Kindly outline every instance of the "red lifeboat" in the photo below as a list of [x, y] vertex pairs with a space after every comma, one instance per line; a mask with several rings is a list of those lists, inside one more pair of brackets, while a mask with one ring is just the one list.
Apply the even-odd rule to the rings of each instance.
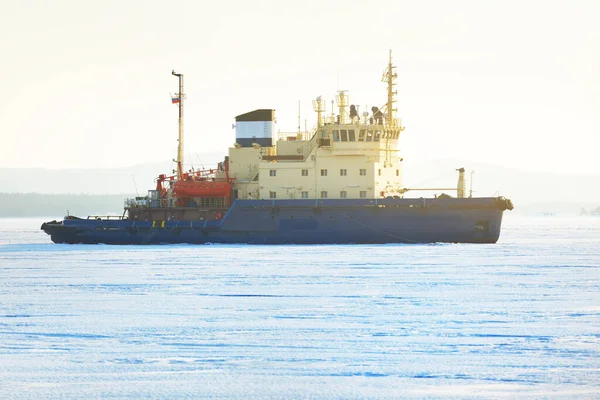
[[173, 186], [173, 191], [177, 197], [218, 197], [229, 198], [231, 194], [232, 186], [228, 179], [216, 179], [214, 180], [208, 179], [206, 180], [183, 180], [175, 182]]

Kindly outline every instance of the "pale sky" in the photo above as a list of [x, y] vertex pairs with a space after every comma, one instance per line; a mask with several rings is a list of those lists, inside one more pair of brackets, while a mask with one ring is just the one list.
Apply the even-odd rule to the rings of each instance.
[[171, 75], [172, 68], [185, 75], [185, 155], [198, 163], [197, 153], [225, 152], [234, 142], [233, 120], [236, 115], [260, 108], [276, 108], [278, 130], [296, 131], [300, 100], [302, 126], [313, 127], [317, 119], [310, 101], [322, 94], [329, 106], [337, 89], [349, 89], [350, 103], [369, 107], [386, 102], [386, 86], [380, 80], [391, 48], [398, 73], [398, 110], [406, 129], [400, 143], [405, 161], [441, 158], [480, 162], [528, 170], [600, 174], [600, 1], [511, 1], [313, 1], [111, 1], [2, 1], [0, 5], [0, 139], [0, 167], [32, 167], [57, 168], [118, 167], [176, 158], [177, 108], [170, 103], [169, 92], [177, 92], [177, 79]]

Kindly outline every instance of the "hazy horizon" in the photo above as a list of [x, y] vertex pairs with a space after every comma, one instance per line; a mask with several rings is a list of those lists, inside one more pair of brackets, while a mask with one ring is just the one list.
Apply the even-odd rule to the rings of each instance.
[[75, 1], [35, 2], [5, 4], [0, 19], [0, 40], [5, 56], [0, 71], [4, 95], [0, 99], [0, 130], [4, 142], [0, 150], [0, 167], [83, 168], [117, 168], [166, 160], [175, 156], [177, 144], [177, 111], [168, 94], [177, 91], [177, 81], [171, 74], [172, 68], [185, 75], [185, 153], [212, 152], [225, 153], [234, 140], [231, 124], [235, 116], [257, 108], [276, 108], [277, 129], [288, 132], [298, 130], [298, 104], [301, 100], [301, 128], [313, 126], [316, 120], [310, 101], [321, 94], [329, 105], [337, 89], [349, 89], [350, 102], [365, 107], [385, 102], [385, 85], [379, 81], [391, 48], [398, 73], [398, 114], [406, 128], [399, 145], [407, 162], [449, 158], [532, 171], [577, 174], [600, 174], [596, 153], [600, 143], [600, 46], [600, 3], [591, 1], [556, 2], [530, 1], [481, 2], [477, 1], [434, 2], [382, 1], [372, 8], [359, 1], [334, 2], [307, 0], [301, 7], [278, 1], [203, 3], [182, 0], [175, 5], [154, 1], [88, 3]]
[[[600, 187], [596, 184], [600, 179], [600, 174], [590, 175], [568, 175], [545, 171], [528, 171], [482, 163], [464, 163], [455, 159], [436, 159], [438, 160], [406, 162], [403, 169], [403, 187], [411, 188], [436, 187], [455, 187], [458, 176], [456, 168], [464, 167], [467, 171], [467, 184], [470, 188], [470, 171], [474, 170], [473, 194], [477, 197], [494, 196], [500, 195], [512, 199], [516, 207], [531, 204], [552, 202], [582, 204], [600, 204]], [[154, 179], [161, 173], [168, 173], [174, 164], [166, 159], [153, 163], [136, 165], [129, 167], [102, 168], [49, 169], [12, 169], [0, 168], [0, 192], [11, 193], [36, 193], [57, 194], [74, 193], [99, 195], [104, 194], [134, 193], [145, 194], [147, 190], [155, 187]], [[406, 197], [434, 196], [435, 192], [410, 191]], [[219, 159], [216, 153], [195, 155], [202, 160], [212, 156], [215, 161]], [[207, 161], [205, 166], [211, 165]]]
[[[547, 173], [555, 175], [564, 176], [580, 175], [583, 176], [593, 176], [600, 175], [600, 171], [576, 171], [572, 172], [568, 170], [556, 171], [540, 169], [534, 166], [521, 168], [515, 166], [469, 160], [459, 160], [455, 158], [432, 158], [420, 157], [414, 160], [404, 158], [403, 166], [414, 164], [446, 162], [456, 162], [456, 167], [463, 167], [469, 171], [477, 166], [484, 165], [491, 167], [496, 167], [510, 169], [518, 172], [535, 173]], [[63, 166], [43, 166], [39, 165], [22, 167], [6, 166], [0, 166], [0, 169], [39, 169], [51, 171], [85, 170], [92, 169], [102, 170], [135, 168], [143, 166], [172, 164], [172, 168], [176, 169], [176, 164], [173, 160], [165, 159], [159, 160], [120, 165], [110, 165], [88, 166], [87, 165], [62, 167]], [[190, 162], [189, 159], [194, 157], [203, 156], [200, 152], [184, 158], [186, 165], [190, 166], [197, 167], [201, 164], [208, 168], [213, 166], [222, 159], [215, 160], [211, 159], [207, 161], [194, 161]], [[222, 153], [216, 152], [209, 154], [221, 157], [227, 155], [226, 151]], [[157, 170], [157, 174], [164, 172]]]

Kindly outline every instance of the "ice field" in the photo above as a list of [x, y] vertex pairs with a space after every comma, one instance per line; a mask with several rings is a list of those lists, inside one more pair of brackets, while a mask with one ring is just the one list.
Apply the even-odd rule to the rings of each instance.
[[600, 217], [521, 217], [507, 213], [500, 241], [494, 245], [432, 244], [428, 245], [287, 246], [223, 245], [118, 246], [54, 245], [39, 228], [44, 219], [0, 219], [0, 398], [59, 398], [330, 399], [469, 398], [600, 398]]

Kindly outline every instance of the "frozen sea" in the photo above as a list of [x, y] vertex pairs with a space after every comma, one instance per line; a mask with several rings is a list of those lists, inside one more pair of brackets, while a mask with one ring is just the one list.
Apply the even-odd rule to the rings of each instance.
[[476, 398], [600, 398], [600, 217], [520, 217], [507, 212], [500, 241], [494, 245], [437, 244], [431, 245], [279, 246], [234, 245], [158, 246], [54, 245], [38, 228], [45, 219], [0, 219], [0, 398], [64, 398], [323, 399]]

